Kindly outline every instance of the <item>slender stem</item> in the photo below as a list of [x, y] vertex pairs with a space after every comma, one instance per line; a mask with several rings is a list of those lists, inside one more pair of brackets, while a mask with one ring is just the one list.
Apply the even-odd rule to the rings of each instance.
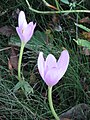
[[60, 119], [57, 115], [54, 109], [52, 99], [52, 87], [49, 87], [48, 85], [48, 99], [50, 108], [52, 113], [56, 120], [60, 120]]
[[21, 65], [23, 52], [25, 44], [22, 42], [21, 45], [19, 58], [18, 65], [18, 79], [20, 82], [21, 78]]
[[59, 8], [59, 4], [57, 0], [55, 0], [56, 4], [58, 10], [61, 10]]
[[60, 13], [58, 14], [67, 13], [90, 13], [90, 10], [64, 10], [60, 11], [62, 10], [54, 11], [39, 11], [35, 9], [32, 8], [29, 3], [28, 0], [25, 0], [30, 10], [36, 13], [43, 14], [53, 14], [57, 13], [55, 14]]

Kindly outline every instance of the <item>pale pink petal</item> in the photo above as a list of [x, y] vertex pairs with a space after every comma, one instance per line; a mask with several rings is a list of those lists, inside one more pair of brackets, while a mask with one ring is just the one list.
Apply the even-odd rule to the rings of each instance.
[[28, 24], [26, 28], [25, 28], [23, 32], [23, 36], [25, 37], [24, 42], [27, 43], [31, 38], [33, 34], [34, 30], [36, 26], [36, 22], [33, 26], [33, 22], [30, 22], [30, 24]]
[[37, 63], [39, 72], [42, 78], [44, 79], [44, 61], [45, 63], [43, 56], [43, 52], [41, 52], [39, 53], [38, 62]]
[[67, 50], [63, 50], [61, 53], [61, 55], [57, 63], [58, 68], [60, 72], [60, 80], [62, 78], [66, 71], [69, 64], [69, 54]]
[[25, 42], [22, 40], [24, 40], [24, 36], [23, 35], [20, 27], [16, 27], [16, 30], [21, 40], [21, 41]]
[[45, 76], [45, 80], [44, 78], [45, 83], [49, 86], [53, 86], [58, 83], [59, 79], [60, 81], [59, 76], [59, 72], [57, 68], [52, 68], [51, 70], [47, 71], [46, 75]]
[[57, 67], [56, 58], [51, 54], [49, 54], [46, 59], [45, 64], [45, 71], [46, 73], [49, 69], [56, 68]]
[[20, 11], [18, 19], [18, 25], [19, 27], [23, 25], [23, 28], [27, 27], [27, 23], [25, 15], [26, 14], [22, 11]]

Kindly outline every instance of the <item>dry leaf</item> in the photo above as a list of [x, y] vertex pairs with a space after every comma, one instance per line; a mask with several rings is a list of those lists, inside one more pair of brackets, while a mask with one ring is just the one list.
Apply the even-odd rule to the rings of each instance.
[[36, 76], [32, 71], [30, 74], [30, 83], [33, 84], [37, 82], [36, 77]]
[[90, 109], [89, 105], [85, 104], [86, 103], [83, 103], [79, 104], [73, 107], [69, 110], [66, 112], [62, 114], [61, 113], [60, 119], [63, 120], [85, 120], [86, 117], [87, 119], [87, 117], [90, 113]]
[[57, 14], [53, 14], [52, 18], [52, 22], [55, 23], [59, 23], [60, 21], [60, 19], [58, 15]]
[[82, 36], [86, 39], [88, 39], [90, 42], [90, 32], [82, 32]]
[[12, 46], [11, 48], [11, 52], [10, 59], [10, 63], [15, 70], [19, 69], [18, 68], [18, 58], [14, 48]]
[[10, 71], [13, 69], [12, 65], [10, 61], [10, 59], [8, 59], [8, 67]]
[[8, 25], [1, 27], [0, 30], [0, 34], [2, 35], [6, 35], [4, 36], [10, 37], [11, 35], [15, 35], [15, 31], [13, 30], [11, 26], [6, 26]]
[[84, 54], [88, 56], [90, 55], [90, 49], [86, 48], [87, 47], [83, 47], [82, 52], [82, 54]]
[[90, 25], [90, 21], [89, 17], [84, 17], [86, 18], [82, 18], [82, 19], [78, 21], [81, 23], [89, 23]]

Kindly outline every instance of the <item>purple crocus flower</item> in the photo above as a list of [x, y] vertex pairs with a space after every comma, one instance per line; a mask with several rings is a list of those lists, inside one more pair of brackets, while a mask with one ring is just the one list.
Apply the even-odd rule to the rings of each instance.
[[66, 71], [69, 63], [69, 54], [67, 50], [63, 50], [61, 53], [61, 55], [58, 60], [57, 62], [56, 59], [52, 54], [50, 54], [48, 55], [46, 59], [46, 61], [43, 56], [43, 52], [40, 52], [39, 55], [38, 60], [38, 64], [37, 62], [38, 66], [39, 72], [41, 76], [47, 85], [51, 87], [58, 83], [58, 81], [62, 78]]
[[34, 25], [33, 22], [30, 22], [28, 25], [26, 20], [25, 13], [22, 11], [20, 11], [18, 19], [18, 27], [16, 27], [16, 30], [22, 42], [26, 44], [31, 38], [33, 34], [34, 30], [36, 26], [36, 22]]

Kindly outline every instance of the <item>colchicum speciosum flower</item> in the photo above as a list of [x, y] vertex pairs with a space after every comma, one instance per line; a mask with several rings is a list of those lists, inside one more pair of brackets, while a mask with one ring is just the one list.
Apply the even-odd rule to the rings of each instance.
[[21, 40], [21, 42], [23, 42], [25, 44], [30, 40], [33, 34], [34, 30], [36, 26], [36, 22], [34, 25], [33, 22], [30, 22], [28, 25], [26, 20], [25, 13], [22, 11], [20, 11], [18, 19], [18, 27], [16, 27], [16, 30]]
[[57, 62], [56, 59], [52, 54], [50, 54], [48, 55], [46, 59], [46, 61], [43, 56], [43, 52], [41, 52], [39, 53], [38, 62], [38, 66], [39, 72], [42, 78], [47, 85], [51, 87], [58, 83], [58, 81], [62, 78], [66, 71], [69, 63], [69, 54], [67, 50], [63, 50], [61, 53], [61, 55], [58, 60]]

